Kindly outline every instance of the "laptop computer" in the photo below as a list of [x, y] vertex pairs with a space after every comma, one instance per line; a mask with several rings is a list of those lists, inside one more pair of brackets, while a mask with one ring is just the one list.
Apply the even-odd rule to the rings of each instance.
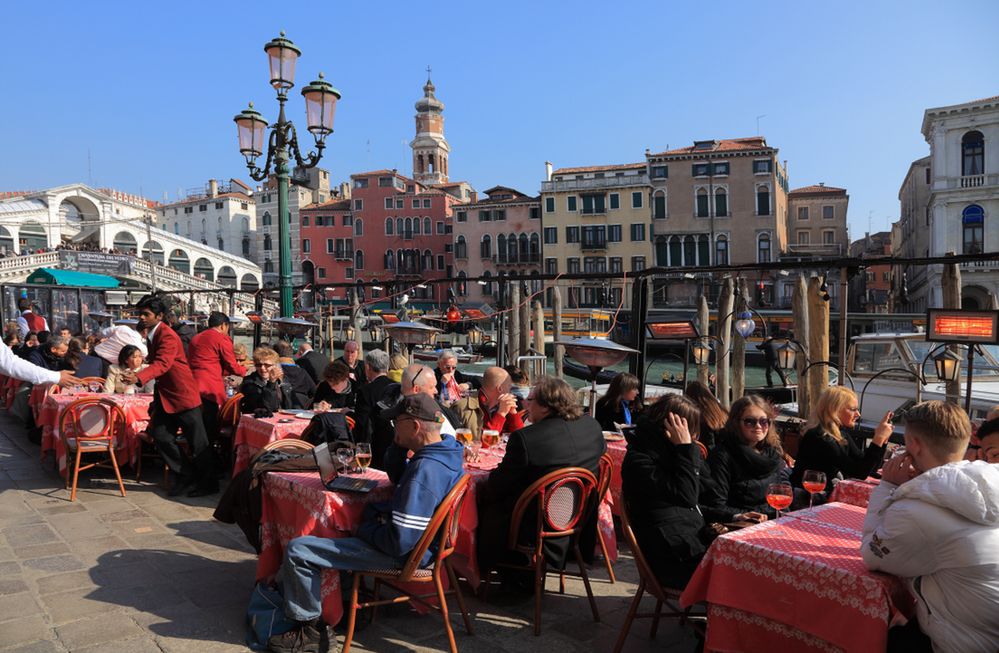
[[337, 471], [332, 451], [328, 444], [324, 442], [312, 450], [323, 484], [328, 490], [366, 493], [377, 487], [378, 483], [376, 480], [345, 476], [340, 476]]

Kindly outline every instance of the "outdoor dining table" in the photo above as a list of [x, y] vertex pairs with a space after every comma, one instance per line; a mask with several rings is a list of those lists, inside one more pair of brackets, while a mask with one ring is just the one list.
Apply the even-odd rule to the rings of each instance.
[[[369, 469], [361, 477], [378, 481], [377, 487], [367, 494], [327, 491], [316, 472], [269, 472], [264, 477], [262, 489], [261, 546], [257, 567], [257, 580], [266, 580], [278, 572], [287, 543], [295, 537], [306, 535], [325, 537], [349, 537], [360, 523], [366, 503], [390, 500], [393, 488], [384, 471]], [[473, 477], [460, 519], [456, 549], [451, 561], [457, 574], [466, 578], [473, 587], [478, 586], [481, 577], [476, 558], [476, 531], [478, 524], [476, 490], [488, 477], [489, 471], [498, 465], [504, 452], [501, 444], [491, 450], [482, 450], [477, 461], [466, 464], [465, 470]], [[338, 571], [330, 571], [323, 574], [321, 584], [324, 620], [329, 624], [336, 624], [342, 616], [341, 592]], [[598, 525], [612, 561], [616, 561], [617, 552], [609, 496], [601, 503], [598, 513]]]
[[138, 460], [141, 448], [141, 441], [138, 434], [145, 430], [150, 419], [149, 410], [153, 400], [153, 394], [66, 393], [46, 394], [41, 402], [37, 413], [36, 424], [42, 428], [41, 455], [43, 459], [49, 451], [54, 451], [60, 475], [66, 474], [66, 449], [65, 444], [59, 433], [59, 421], [67, 406], [76, 400], [85, 397], [97, 396], [111, 401], [123, 409], [126, 419], [125, 437], [117, 443], [116, 456], [122, 465], [126, 462], [134, 466]]
[[854, 479], [845, 479], [836, 484], [833, 491], [830, 496], [830, 501], [844, 503], [864, 508], [867, 507], [871, 496], [874, 490], [880, 483], [879, 479], [869, 478], [864, 480]]
[[280, 413], [271, 417], [263, 418], [258, 418], [250, 414], [243, 414], [237, 427], [233, 443], [234, 455], [233, 476], [247, 468], [254, 455], [264, 448], [268, 444], [278, 440], [290, 438], [298, 438], [311, 421]]
[[830, 503], [720, 536], [714, 541], [680, 598], [684, 607], [703, 601], [709, 602], [705, 651], [884, 651], [889, 626], [912, 614], [914, 602], [902, 578], [868, 570], [861, 557], [860, 548], [865, 508], [841, 503]]

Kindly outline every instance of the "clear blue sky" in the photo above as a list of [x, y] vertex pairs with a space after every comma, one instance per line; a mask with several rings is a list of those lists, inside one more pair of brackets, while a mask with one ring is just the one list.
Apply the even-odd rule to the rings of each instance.
[[0, 108], [0, 190], [35, 189], [75, 182], [114, 187], [160, 200], [213, 178], [247, 177], [231, 119], [251, 99], [270, 121], [277, 117], [262, 46], [282, 29], [303, 50], [289, 115], [305, 129], [300, 87], [322, 72], [344, 93], [323, 164], [337, 181], [364, 169], [395, 167], [409, 174], [414, 109], [429, 63], [445, 112], [452, 179], [465, 179], [481, 190], [500, 183], [536, 194], [548, 159], [557, 167], [640, 161], [646, 147], [656, 150], [686, 145], [697, 139], [751, 136], [759, 130], [789, 163], [792, 187], [821, 182], [849, 189], [852, 238], [867, 230], [869, 212], [876, 232], [898, 215], [897, 189], [911, 161], [929, 152], [919, 130], [924, 109], [999, 94], [999, 4], [992, 0], [960, 2], [522, 2], [443, 2], [227, 3], [18, 2], [4, 8], [5, 55], [0, 60], [6, 88]]

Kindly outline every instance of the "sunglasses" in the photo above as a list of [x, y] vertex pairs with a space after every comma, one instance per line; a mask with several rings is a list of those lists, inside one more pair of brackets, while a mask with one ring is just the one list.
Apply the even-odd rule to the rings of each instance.
[[744, 418], [741, 420], [743, 425], [750, 427], [754, 427], [758, 426], [761, 428], [765, 429], [769, 428], [771, 421], [769, 418], [764, 417], [762, 418]]

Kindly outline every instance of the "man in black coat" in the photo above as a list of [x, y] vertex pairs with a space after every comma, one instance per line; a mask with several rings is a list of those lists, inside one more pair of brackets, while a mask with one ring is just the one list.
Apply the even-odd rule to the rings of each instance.
[[[560, 379], [545, 376], [532, 387], [526, 405], [532, 424], [511, 434], [504, 458], [479, 491], [478, 559], [481, 570], [486, 573], [508, 557], [507, 541], [514, 506], [524, 490], [547, 473], [567, 467], [582, 467], [599, 476], [599, 461], [606, 449], [601, 428], [593, 418], [582, 414], [582, 409], [571, 387]], [[546, 541], [545, 554], [548, 564], [557, 569], [563, 569], [569, 545], [567, 537]], [[521, 538], [534, 538], [533, 517], [527, 515], [522, 522]], [[591, 522], [583, 528], [595, 536], [596, 510], [591, 510]]]
[[314, 384], [318, 385], [323, 377], [323, 373], [330, 362], [327, 357], [313, 349], [310, 343], [304, 342], [298, 347], [298, 357], [295, 362], [306, 371], [313, 380]]
[[313, 397], [316, 389], [316, 384], [306, 370], [296, 364], [292, 357], [293, 349], [289, 343], [283, 340], [275, 343], [274, 349], [279, 355], [286, 382], [290, 384], [296, 396], [297, 403], [304, 407], [311, 406]]
[[390, 361], [389, 355], [383, 350], [375, 349], [366, 354], [364, 358], [364, 371], [367, 381], [358, 391], [354, 415], [355, 423], [353, 434], [355, 442], [370, 442], [372, 451], [372, 467], [380, 469], [385, 451], [394, 439], [394, 432], [389, 421], [382, 416], [387, 406], [378, 404], [385, 398], [399, 394], [399, 385], [387, 377]]
[[442, 403], [449, 405], [460, 399], [448, 392], [447, 386], [452, 379], [459, 386], [465, 385], [467, 389], [476, 389], [481, 386], [477, 378], [468, 376], [457, 369], [457, 356], [452, 350], [446, 350], [439, 355], [437, 366], [434, 370], [437, 386], [437, 396]]

